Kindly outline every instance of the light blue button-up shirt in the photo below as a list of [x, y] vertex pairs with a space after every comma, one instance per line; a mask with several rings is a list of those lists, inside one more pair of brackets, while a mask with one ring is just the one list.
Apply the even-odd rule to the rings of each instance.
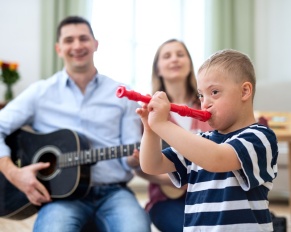
[[[140, 141], [141, 137], [141, 122], [139, 117], [135, 112], [138, 104], [125, 98], [119, 98], [115, 95], [117, 88], [122, 84], [98, 73], [88, 85], [84, 94], [80, 90], [74, 82], [68, 75], [64, 69], [48, 79], [39, 81], [33, 84], [24, 91], [4, 108], [0, 112], [0, 158], [10, 154], [10, 149], [4, 142], [5, 136], [16, 130], [24, 125], [31, 125], [35, 131], [43, 133], [48, 133], [59, 129], [66, 128], [82, 134], [90, 141], [92, 148], [116, 146], [124, 144], [132, 144]], [[113, 159], [104, 161], [100, 161], [91, 167], [91, 174], [92, 184], [105, 183], [128, 182], [132, 177], [132, 173], [126, 162], [126, 157], [119, 159]]]

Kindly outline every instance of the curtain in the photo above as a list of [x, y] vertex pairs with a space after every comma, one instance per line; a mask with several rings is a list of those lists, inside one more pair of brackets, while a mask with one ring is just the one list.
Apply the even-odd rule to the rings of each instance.
[[254, 58], [254, 10], [255, 4], [253, 0], [206, 0], [205, 11], [206, 18], [205, 19], [205, 39], [206, 37], [205, 46], [205, 55], [208, 56], [217, 51], [223, 49], [230, 48], [241, 51], [246, 54], [252, 59]]
[[84, 17], [90, 21], [91, 17], [92, 0], [49, 0], [47, 1], [41, 1], [41, 10], [40, 8], [41, 16], [41, 31], [40, 29], [41, 37], [41, 56], [41, 78], [46, 78], [52, 75], [57, 71], [63, 68], [63, 63], [61, 59], [57, 55], [55, 49], [56, 37], [56, 33], [57, 27], [60, 21], [67, 16], [72, 15], [76, 15]]

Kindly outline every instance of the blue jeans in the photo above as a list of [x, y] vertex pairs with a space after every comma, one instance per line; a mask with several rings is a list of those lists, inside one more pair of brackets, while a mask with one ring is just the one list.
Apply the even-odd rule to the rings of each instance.
[[150, 232], [150, 221], [148, 215], [142, 207], [141, 207], [133, 193], [126, 187], [117, 184], [115, 185], [108, 185], [92, 187], [90, 192], [85, 198], [76, 200], [56, 200], [43, 206], [39, 211], [35, 222], [33, 232], [79, 232], [87, 222], [89, 218], [94, 218], [99, 232]]

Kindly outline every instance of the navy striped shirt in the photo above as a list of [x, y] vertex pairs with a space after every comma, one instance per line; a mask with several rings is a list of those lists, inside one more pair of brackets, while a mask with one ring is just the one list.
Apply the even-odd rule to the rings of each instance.
[[186, 159], [173, 148], [164, 149], [163, 152], [175, 165], [177, 171], [169, 174], [174, 184], [178, 187], [188, 183], [187, 195], [185, 205], [185, 211], [184, 232], [193, 231], [252, 231], [273, 231], [273, 226], [268, 206], [269, 202], [267, 197], [268, 193], [272, 188], [272, 182], [277, 174], [277, 163], [278, 149], [276, 136], [273, 131], [263, 125], [253, 124], [253, 125], [228, 134], [221, 134], [216, 131], [201, 133], [200, 135], [219, 144], [223, 143], [227, 143], [233, 147], [241, 164], [241, 169], [233, 172], [215, 173], [209, 172]]

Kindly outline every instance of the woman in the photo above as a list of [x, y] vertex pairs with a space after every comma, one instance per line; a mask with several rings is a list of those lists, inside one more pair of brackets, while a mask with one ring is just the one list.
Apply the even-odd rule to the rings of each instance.
[[[183, 105], [196, 109], [200, 109], [200, 102], [197, 96], [196, 86], [197, 87], [193, 63], [189, 51], [184, 43], [175, 39], [171, 39], [163, 43], [158, 49], [154, 58], [152, 70], [152, 93], [159, 91], [164, 91], [172, 103]], [[148, 175], [139, 170], [136, 174], [150, 181], [149, 188], [149, 201], [146, 206], [146, 208], [154, 225], [161, 231], [170, 232], [176, 232], [183, 231], [185, 196], [187, 186], [183, 186], [182, 189], [175, 188], [167, 174], [156, 176]], [[201, 131], [206, 131], [211, 129], [207, 122], [202, 122], [196, 119], [188, 117], [183, 117], [171, 111], [170, 120], [184, 128], [197, 133]], [[163, 147], [168, 145], [163, 141]]]

